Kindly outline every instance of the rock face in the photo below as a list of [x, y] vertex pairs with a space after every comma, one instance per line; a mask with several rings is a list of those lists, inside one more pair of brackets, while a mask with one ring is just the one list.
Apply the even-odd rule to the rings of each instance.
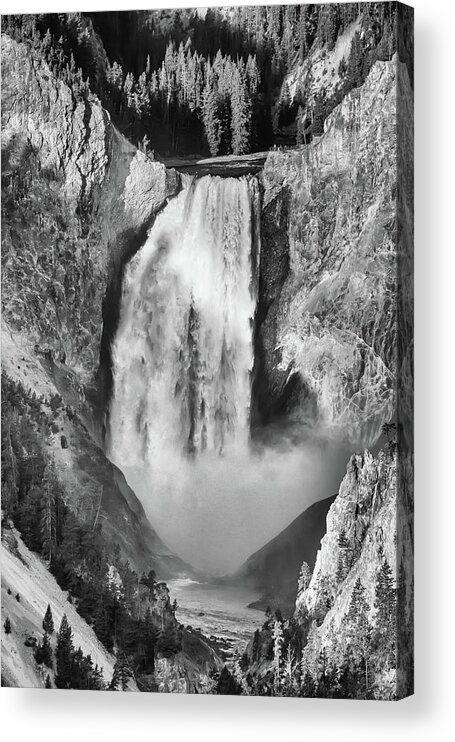
[[45, 62], [35, 51], [3, 34], [2, 39], [2, 148], [4, 193], [2, 218], [3, 234], [3, 312], [5, 320], [14, 328], [22, 330], [30, 343], [49, 349], [72, 368], [85, 383], [93, 381], [98, 364], [103, 322], [102, 310], [104, 297], [131, 253], [137, 232], [147, 228], [157, 211], [179, 189], [179, 176], [147, 158], [118, 133], [96, 97], [91, 94], [77, 94], [63, 81], [55, 77]]
[[396, 585], [395, 646], [398, 664], [390, 662], [385, 677], [376, 678], [376, 685], [380, 684], [379, 697], [399, 698], [409, 692], [411, 646], [407, 643], [412, 635], [412, 525], [409, 510], [403, 507], [400, 491], [403, 486], [397, 460], [396, 445], [389, 444], [375, 457], [368, 451], [351, 457], [339, 493], [327, 515], [327, 529], [318, 552], [314, 569], [308, 586], [297, 595], [296, 616], [300, 622], [311, 625], [308, 641], [303, 653], [302, 668], [317, 680], [322, 671], [319, 661], [322, 651], [328, 664], [340, 665], [342, 656], [348, 656], [351, 640], [347, 618], [356, 582], [360, 581], [364, 593], [368, 621], [373, 628], [377, 628], [377, 599], [376, 588], [379, 571], [386, 562], [390, 568], [392, 579]]
[[[356, 563], [371, 591], [374, 585], [374, 571], [377, 567], [379, 552], [385, 557], [396, 573], [396, 551], [394, 543], [396, 506], [396, 462], [382, 451], [376, 459], [368, 450], [361, 454], [354, 454], [348, 463], [347, 472], [341, 484], [339, 493], [327, 515], [326, 531], [319, 549], [310, 584], [304, 592], [297, 597], [296, 606], [298, 612], [303, 606], [309, 613], [315, 613], [319, 605], [324, 587], [324, 600], [331, 602], [337, 592], [342, 575], [339, 571], [345, 556], [349, 554], [349, 572]], [[337, 621], [341, 620], [342, 610], [337, 615]], [[356, 580], [353, 571], [349, 581]], [[373, 602], [372, 594], [369, 602]]]
[[223, 663], [210, 643], [199, 634], [187, 632], [183, 634], [181, 651], [172, 657], [160, 656], [155, 660], [155, 680], [158, 692], [169, 693], [209, 693], [213, 691], [213, 682], [209, 676], [221, 670]]
[[[396, 101], [397, 67], [403, 83], [400, 91], [411, 100], [411, 90], [405, 67], [394, 58], [391, 62], [376, 62], [363, 86], [350, 92], [326, 120], [324, 135], [300, 150], [269, 153], [263, 172], [264, 197], [263, 216], [273, 211], [275, 224], [284, 223], [279, 236], [263, 228], [261, 277], [270, 299], [260, 320], [258, 332], [265, 370], [278, 367], [269, 389], [274, 404], [283, 396], [283, 386], [292, 382], [293, 415], [303, 417], [313, 410], [314, 420], [333, 435], [346, 437], [357, 444], [370, 445], [378, 436], [382, 423], [393, 417], [395, 406], [396, 364], [396, 300], [397, 278], [396, 225]], [[289, 263], [288, 271], [274, 271], [284, 279], [280, 292], [267, 278], [271, 252], [279, 265]], [[303, 400], [311, 401], [312, 406], [302, 405]]]
[[62, 189], [68, 201], [73, 204], [90, 199], [95, 188], [103, 183], [108, 163], [108, 152], [106, 147], [109, 125], [108, 116], [94, 98], [90, 100], [77, 100], [69, 87], [62, 80], [57, 80], [44, 62], [33, 54], [25, 44], [17, 43], [4, 34], [2, 38], [3, 77], [2, 96], [2, 147], [8, 151], [12, 142], [19, 148], [18, 138], [38, 154], [40, 169], [62, 175]]

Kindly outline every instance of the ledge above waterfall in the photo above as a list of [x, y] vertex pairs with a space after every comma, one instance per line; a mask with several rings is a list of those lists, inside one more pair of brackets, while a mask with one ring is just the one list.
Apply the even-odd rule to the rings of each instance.
[[246, 155], [228, 155], [204, 159], [192, 158], [175, 158], [162, 161], [167, 168], [173, 168], [180, 172], [199, 176], [210, 175], [217, 175], [221, 177], [239, 177], [243, 175], [255, 174], [261, 171], [264, 166], [268, 152], [260, 152]]

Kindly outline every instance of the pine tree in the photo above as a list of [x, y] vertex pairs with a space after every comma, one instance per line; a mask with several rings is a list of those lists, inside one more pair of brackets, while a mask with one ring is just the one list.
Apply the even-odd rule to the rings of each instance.
[[12, 629], [11, 628], [11, 623], [9, 617], [6, 617], [4, 624], [4, 628], [5, 634], [10, 634]]
[[234, 657], [232, 665], [232, 673], [235, 681], [241, 690], [241, 695], [250, 695], [250, 688], [248, 684], [245, 676], [241, 668], [238, 653]]
[[359, 32], [357, 30], [353, 37], [349, 58], [346, 77], [350, 87], [358, 87], [362, 82], [362, 44]]
[[1, 467], [2, 471], [1, 475], [2, 487], [2, 506], [6, 517], [10, 516], [16, 507], [18, 500], [18, 473], [17, 458], [13, 447], [12, 440], [11, 423], [6, 427], [4, 419], [2, 419], [2, 428], [1, 432], [2, 436], [1, 449]]
[[375, 601], [374, 605], [377, 612], [376, 617], [376, 621], [387, 630], [394, 626], [396, 614], [396, 593], [391, 568], [385, 558], [378, 572], [375, 589]]
[[48, 605], [43, 619], [42, 626], [45, 632], [50, 635], [54, 632], [54, 626], [53, 617], [50, 605], [49, 603]]
[[47, 674], [45, 684], [45, 688], [48, 689], [52, 689], [52, 686], [49, 674]]
[[69, 687], [75, 689], [85, 689], [86, 687], [84, 669], [83, 665], [84, 657], [81, 647], [71, 653], [71, 666], [70, 683]]
[[114, 666], [114, 672], [109, 687], [110, 690], [119, 690], [119, 686], [122, 691], [127, 690], [129, 680], [134, 676], [128, 662], [126, 654], [120, 649]]
[[105, 687], [102, 668], [97, 665], [94, 666], [90, 682], [90, 689], [95, 690], [103, 690]]
[[123, 87], [123, 94], [126, 101], [128, 109], [134, 109], [134, 99], [135, 81], [134, 77], [132, 73], [128, 73], [126, 76]]
[[77, 582], [74, 568], [81, 556], [80, 529], [77, 519], [72, 511], [67, 511], [62, 527], [61, 542], [59, 548], [59, 555], [63, 568], [63, 582], [60, 583], [65, 589], [72, 590]]
[[216, 686], [215, 693], [219, 695], [241, 695], [243, 691], [225, 665], [222, 670]]
[[253, 662], [255, 662], [259, 659], [260, 643], [260, 637], [259, 630], [256, 630], [253, 637], [252, 650], [252, 658]]
[[72, 679], [72, 656], [74, 649], [72, 639], [72, 631], [67, 619], [66, 615], [64, 615], [61, 622], [59, 630], [57, 634], [56, 659], [56, 671], [55, 684], [57, 688], [70, 688]]
[[49, 634], [45, 633], [42, 641], [36, 648], [34, 654], [35, 659], [38, 664], [43, 664], [48, 668], [52, 669], [53, 665], [52, 656], [52, 651], [48, 635]]
[[313, 112], [313, 116], [312, 131], [313, 135], [318, 136], [322, 135], [324, 131], [324, 123], [326, 111], [325, 102], [323, 95], [319, 92], [315, 97]]
[[40, 527], [41, 531], [42, 553], [47, 559], [49, 565], [51, 564], [56, 548], [56, 501], [54, 489], [53, 473], [50, 464], [45, 469], [41, 486], [42, 488], [42, 499]]
[[367, 697], [370, 686], [370, 666], [371, 644], [372, 627], [369, 621], [369, 608], [365, 596], [365, 590], [359, 578], [354, 586], [351, 598], [349, 609], [345, 619], [348, 641], [348, 646], [355, 665], [363, 667], [364, 673], [364, 693]]
[[299, 594], [306, 590], [310, 583], [312, 573], [310, 568], [308, 564], [304, 561], [301, 567], [298, 580], [298, 594]]
[[332, 50], [336, 41], [339, 25], [339, 10], [337, 4], [330, 4], [322, 7], [321, 6], [318, 27], [318, 35], [320, 36], [322, 43], [326, 43], [328, 50]]
[[108, 651], [112, 651], [113, 647], [112, 633], [107, 610], [107, 598], [106, 594], [101, 594], [100, 599], [95, 609], [94, 614], [93, 628], [98, 638], [106, 648]]
[[381, 667], [387, 669], [396, 665], [397, 617], [396, 613], [397, 609], [396, 592], [393, 579], [392, 572], [386, 559], [384, 560], [377, 574], [375, 589], [375, 597], [374, 606], [376, 610], [375, 617], [375, 640], [378, 648], [377, 652], [378, 656], [378, 660]]
[[154, 671], [155, 649], [159, 634], [153, 622], [152, 615], [150, 609], [148, 608], [143, 619], [140, 623], [136, 645], [141, 669], [146, 673]]
[[202, 114], [204, 129], [205, 134], [211, 155], [215, 157], [218, 153], [220, 146], [222, 134], [220, 119], [218, 109], [218, 99], [213, 80], [209, 80], [207, 83], [203, 93]]
[[232, 142], [232, 152], [239, 155], [248, 153], [250, 149], [251, 117], [251, 102], [247, 94], [244, 76], [240, 69], [236, 66], [233, 76], [231, 98], [231, 106], [232, 116], [231, 120]]
[[279, 620], [275, 620], [272, 634], [274, 643], [273, 648], [273, 657], [274, 679], [274, 695], [280, 695], [281, 683], [281, 670], [282, 654], [283, 634], [282, 625]]
[[308, 671], [304, 674], [301, 686], [301, 695], [308, 698], [315, 697], [316, 691], [315, 684], [311, 675]]

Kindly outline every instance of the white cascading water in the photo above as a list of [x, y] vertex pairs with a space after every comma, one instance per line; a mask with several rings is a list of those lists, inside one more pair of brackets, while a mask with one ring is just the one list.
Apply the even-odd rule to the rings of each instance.
[[311, 452], [283, 447], [252, 453], [249, 446], [251, 376], [254, 355], [253, 332], [259, 257], [259, 197], [257, 181], [249, 176], [238, 179], [207, 176], [199, 179], [185, 178], [183, 190], [159, 214], [143, 247], [128, 264], [125, 272], [119, 324], [112, 350], [113, 378], [108, 453], [140, 499], [154, 527], [173, 550], [195, 565], [216, 572], [229, 571], [286, 525], [311, 502], [331, 492], [325, 489], [327, 461]]
[[111, 452], [114, 459], [127, 467], [145, 463], [156, 470], [170, 450], [183, 455], [213, 450], [221, 454], [233, 447], [245, 448], [248, 440], [251, 372], [253, 363], [252, 330], [255, 302], [252, 259], [253, 201], [257, 196], [256, 180], [205, 177], [190, 182], [158, 217], [144, 246], [128, 265], [124, 281], [120, 323], [113, 348], [114, 385], [110, 416]]

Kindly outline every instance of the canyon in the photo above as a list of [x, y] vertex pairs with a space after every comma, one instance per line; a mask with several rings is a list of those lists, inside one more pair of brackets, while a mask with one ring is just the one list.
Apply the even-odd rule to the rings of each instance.
[[[172, 168], [136, 148], [119, 132], [95, 95], [81, 101], [34, 50], [2, 33], [2, 252], [2, 367], [9, 378], [40, 394], [47, 405], [56, 394], [63, 400], [48, 447], [65, 490], [66, 505], [86, 518], [101, 514], [103, 531], [136, 570], [154, 569], [161, 580], [235, 573], [234, 579], [251, 578], [272, 602], [286, 601], [289, 615], [311, 627], [303, 658], [307, 672], [318, 680], [317, 660], [323, 646], [336, 657], [340, 650], [333, 635], [341, 635], [356, 580], [363, 576], [369, 612], [374, 613], [374, 579], [385, 557], [396, 579], [403, 564], [405, 589], [400, 610], [408, 627], [412, 621], [412, 448], [410, 386], [411, 327], [402, 320], [412, 314], [412, 295], [403, 288], [412, 269], [410, 260], [412, 199], [410, 165], [401, 160], [403, 180], [397, 184], [397, 90], [409, 110], [413, 94], [406, 64], [397, 57], [375, 62], [363, 84], [347, 93], [324, 122], [324, 132], [302, 147], [274, 149], [250, 158], [217, 158], [196, 164], [176, 162]], [[155, 673], [160, 690], [204, 689], [197, 663], [180, 658], [173, 663], [162, 657]], [[381, 680], [390, 698], [408, 692], [410, 667], [405, 651], [402, 665]], [[317, 514], [316, 534], [310, 546], [301, 525], [313, 506]], [[207, 668], [222, 666], [214, 650], [198, 638]], [[401, 140], [412, 142], [412, 117], [399, 118]], [[301, 562], [308, 562], [311, 578], [296, 591]], [[396, 426], [396, 440], [385, 440], [384, 424]], [[345, 552], [354, 555], [344, 573], [338, 567]]]

